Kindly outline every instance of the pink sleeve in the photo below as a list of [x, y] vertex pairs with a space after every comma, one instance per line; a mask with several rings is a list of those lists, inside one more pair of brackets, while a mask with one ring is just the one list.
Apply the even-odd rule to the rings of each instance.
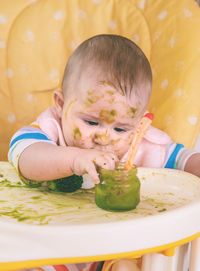
[[57, 113], [55, 106], [49, 108], [41, 114], [38, 117], [36, 121], [40, 128], [44, 133], [48, 135], [48, 137], [58, 144], [58, 145], [65, 146], [66, 146], [62, 131], [61, 125], [61, 121]]

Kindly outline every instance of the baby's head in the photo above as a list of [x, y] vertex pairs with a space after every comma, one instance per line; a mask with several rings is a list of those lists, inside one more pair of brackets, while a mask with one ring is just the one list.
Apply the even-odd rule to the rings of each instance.
[[133, 134], [138, 123], [146, 110], [151, 95], [152, 75], [150, 65], [146, 57], [139, 47], [130, 40], [121, 36], [113, 35], [97, 35], [83, 42], [74, 52], [69, 59], [64, 73], [62, 89], [63, 87], [63, 93], [55, 93], [55, 101], [58, 111], [61, 116], [63, 132], [67, 145], [83, 148], [92, 148], [104, 150], [114, 151], [120, 159], [128, 149]]

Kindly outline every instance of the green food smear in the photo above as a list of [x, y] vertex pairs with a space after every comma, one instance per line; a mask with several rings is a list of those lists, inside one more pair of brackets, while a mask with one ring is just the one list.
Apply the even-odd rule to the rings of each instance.
[[110, 124], [114, 122], [115, 120], [115, 118], [117, 114], [116, 110], [113, 109], [109, 111], [110, 110], [104, 110], [104, 109], [100, 111], [100, 116], [99, 114], [100, 118], [102, 118], [106, 123]]
[[[50, 189], [47, 182], [40, 182], [25, 180], [25, 183], [21, 181], [14, 168], [9, 163], [0, 162], [0, 171], [3, 176], [0, 180], [0, 216], [2, 221], [10, 221], [13, 223], [17, 222], [34, 225], [71, 225], [97, 223], [104, 223], [132, 219], [154, 215], [160, 215], [164, 212], [178, 208], [191, 202], [192, 198], [178, 197], [170, 191], [163, 192], [149, 193], [142, 190], [140, 197], [140, 203], [135, 209], [129, 210], [128, 202], [126, 207], [128, 211], [116, 205], [119, 202], [118, 199], [123, 196], [124, 190], [126, 186], [127, 175], [119, 170], [117, 176], [121, 176], [122, 183], [112, 174], [107, 174], [110, 184], [108, 182], [108, 192], [112, 193], [114, 190], [114, 202], [108, 203], [111, 207], [106, 209], [98, 208], [95, 203], [95, 193], [97, 188], [102, 188], [102, 197], [106, 196], [106, 192], [103, 186], [97, 185], [97, 187], [89, 190], [79, 189], [72, 193], [60, 192]], [[122, 184], [116, 190], [115, 182]], [[100, 184], [105, 185], [105, 180], [101, 180]], [[133, 179], [137, 169], [133, 173]], [[150, 174], [154, 175], [154, 171]], [[110, 204], [115, 204], [114, 206]], [[113, 191], [114, 184], [115, 186]]]
[[131, 110], [132, 115], [134, 118], [137, 111], [137, 109], [133, 107], [130, 108]]
[[157, 211], [159, 212], [163, 212], [167, 210], [168, 209], [164, 208], [162, 209]]
[[81, 139], [82, 135], [78, 127], [76, 127], [73, 132], [74, 136], [74, 139]]

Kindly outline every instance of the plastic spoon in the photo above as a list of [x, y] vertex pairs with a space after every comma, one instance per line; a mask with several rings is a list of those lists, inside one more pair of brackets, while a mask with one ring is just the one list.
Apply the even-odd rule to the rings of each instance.
[[124, 169], [127, 170], [131, 169], [135, 157], [142, 139], [144, 136], [152, 121], [154, 117], [155, 116], [151, 113], [146, 113], [142, 118], [139, 124], [133, 137], [130, 149], [128, 155], [127, 160], [126, 160]]

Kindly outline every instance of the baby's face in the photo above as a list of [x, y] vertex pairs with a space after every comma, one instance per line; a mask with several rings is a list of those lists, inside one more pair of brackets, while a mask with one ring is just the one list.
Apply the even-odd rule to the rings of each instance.
[[88, 149], [95, 149], [107, 151], [112, 151], [121, 159], [124, 154], [128, 151], [134, 132], [143, 112], [139, 108], [140, 106], [137, 101], [132, 101], [115, 89], [111, 82], [105, 81], [96, 82], [89, 79], [79, 83], [74, 94], [68, 95], [63, 107], [62, 118], [62, 125], [64, 137], [67, 145]]

